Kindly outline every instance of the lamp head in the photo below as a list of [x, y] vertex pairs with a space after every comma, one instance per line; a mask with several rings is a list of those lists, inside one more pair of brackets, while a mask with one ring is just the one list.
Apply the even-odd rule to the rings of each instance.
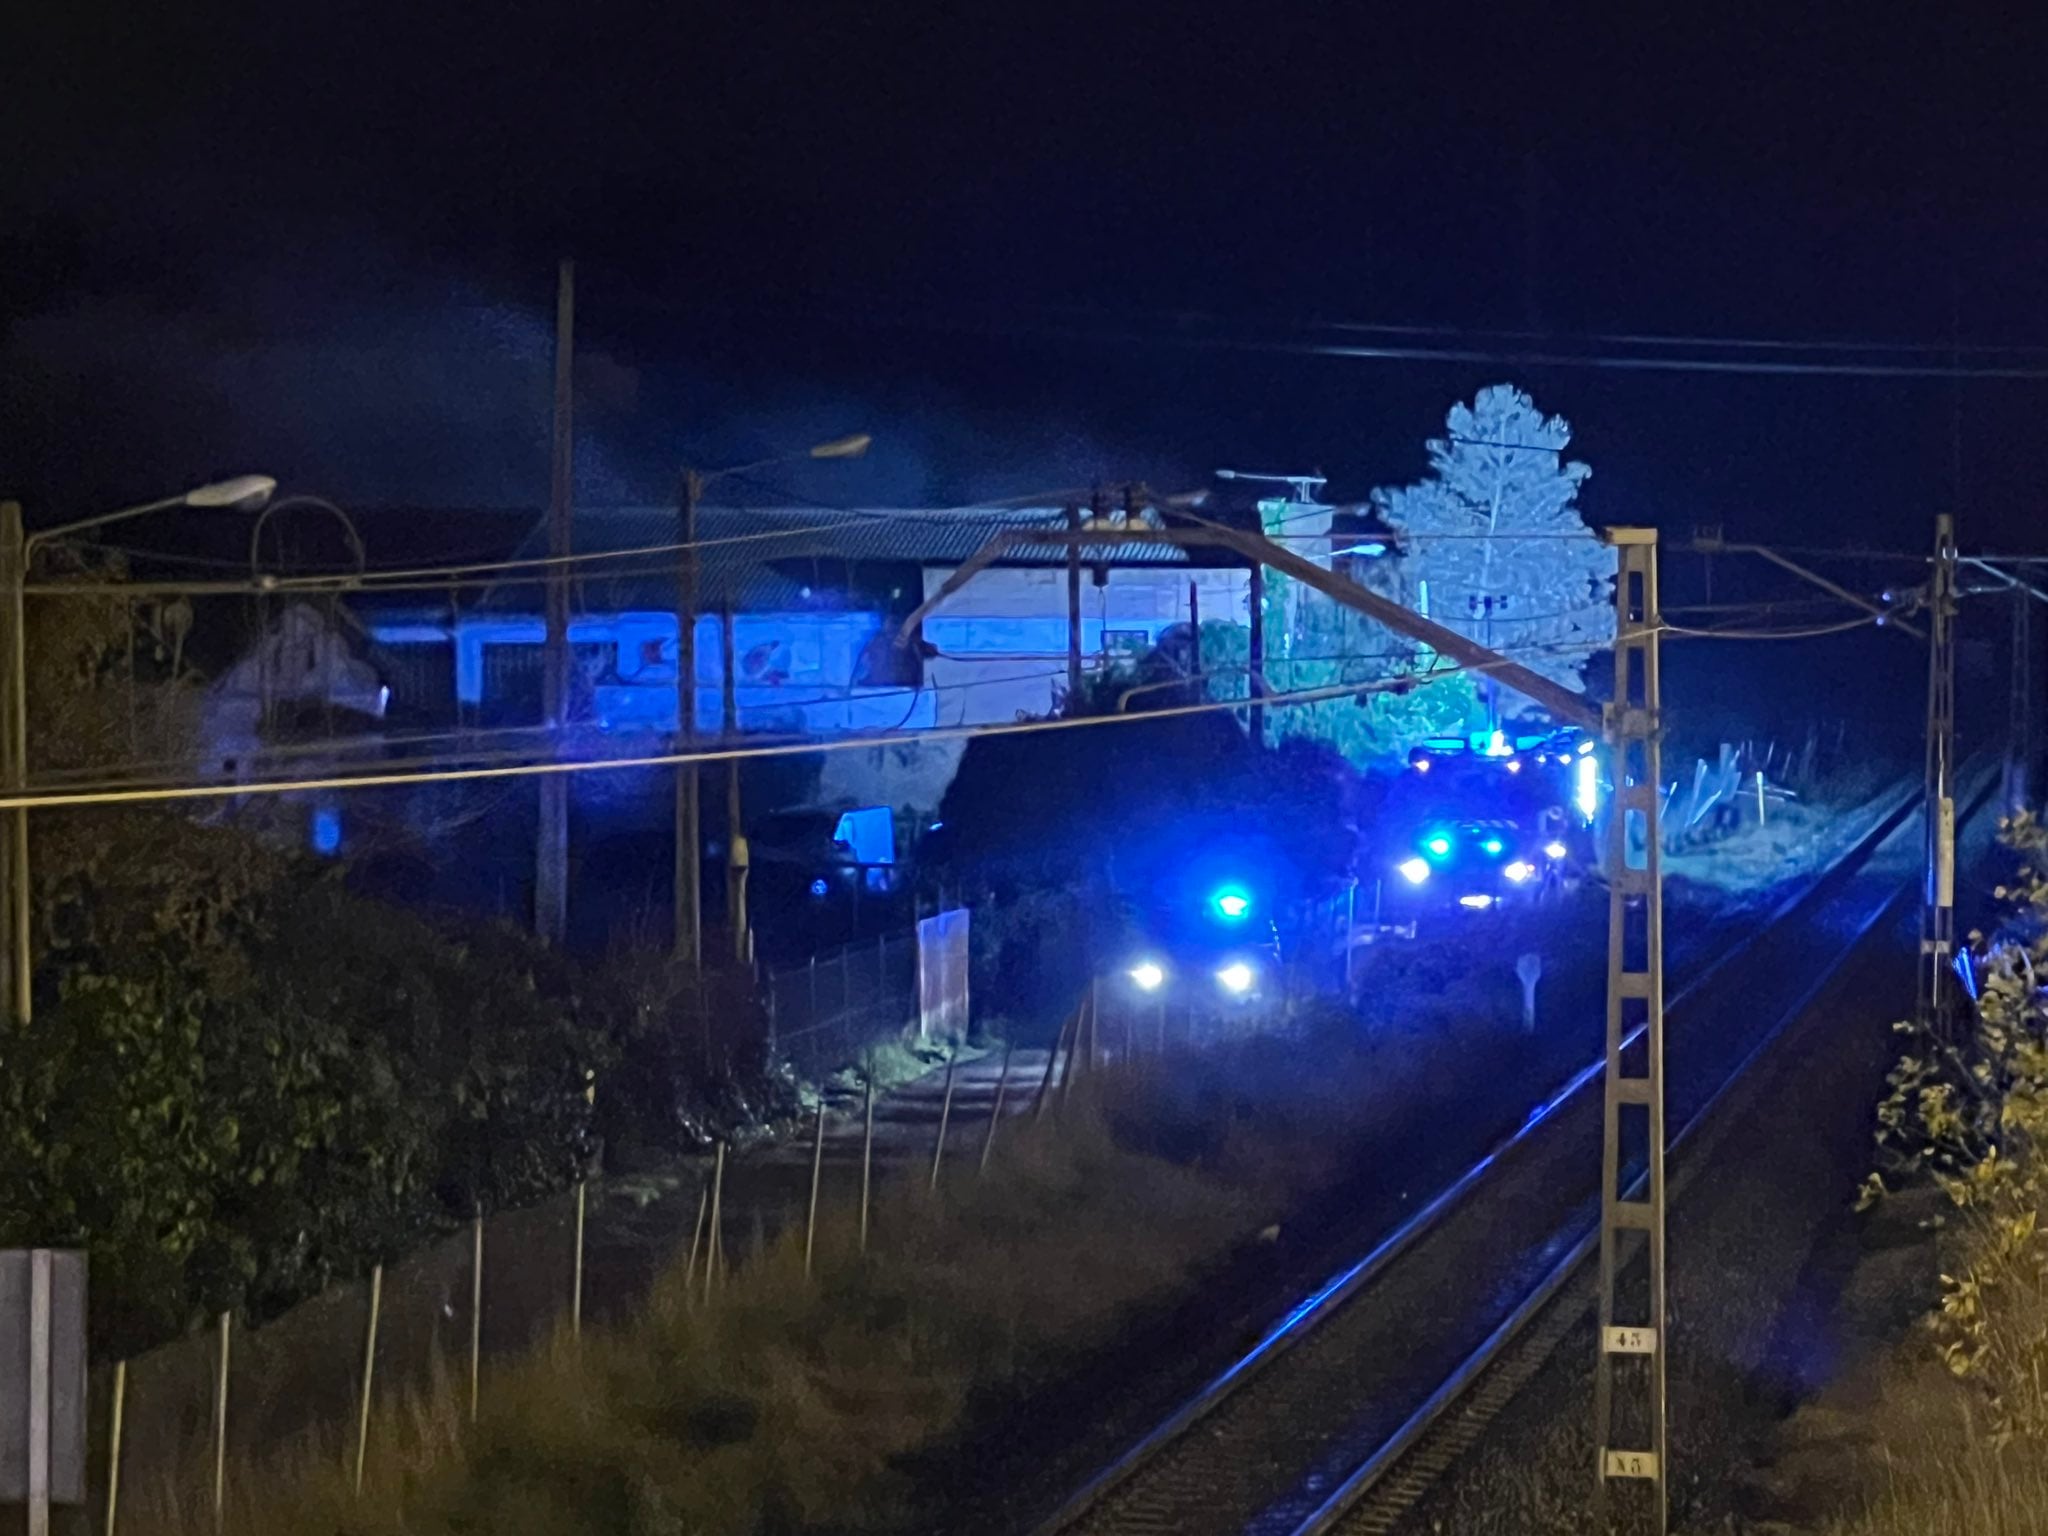
[[862, 457], [872, 443], [870, 434], [855, 434], [819, 444], [811, 448], [808, 456], [814, 459], [848, 459]]
[[188, 507], [212, 509], [230, 509], [251, 512], [261, 511], [270, 501], [278, 483], [273, 477], [257, 475], [236, 477], [198, 487], [185, 494], [182, 504]]

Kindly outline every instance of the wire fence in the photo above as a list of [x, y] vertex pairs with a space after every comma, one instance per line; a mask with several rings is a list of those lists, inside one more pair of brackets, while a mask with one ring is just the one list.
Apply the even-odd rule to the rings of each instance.
[[765, 987], [774, 1050], [802, 1080], [820, 1081], [838, 1069], [858, 1064], [875, 1046], [898, 1039], [920, 1019], [917, 933], [885, 934], [812, 957], [807, 964], [769, 975]]

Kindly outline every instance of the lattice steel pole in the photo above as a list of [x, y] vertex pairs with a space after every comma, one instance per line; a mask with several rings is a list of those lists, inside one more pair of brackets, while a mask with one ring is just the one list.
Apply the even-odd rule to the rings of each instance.
[[[1614, 528], [1603, 535], [1617, 552], [1614, 698], [1604, 712], [1612, 791], [1607, 830], [1610, 899], [1601, 1201], [1599, 1334], [1595, 1413], [1597, 1517], [1605, 1528], [1608, 1482], [1621, 1478], [1650, 1484], [1652, 1528], [1662, 1536], [1668, 1523], [1667, 1346], [1665, 1268], [1665, 1159], [1662, 889], [1661, 885], [1659, 620], [1655, 529]], [[1647, 1269], [1640, 1287], [1623, 1246], [1636, 1231], [1647, 1237]], [[1624, 1112], [1638, 1109], [1642, 1136], [1627, 1136]], [[1633, 1407], [1618, 1415], [1617, 1393], [1625, 1393]]]
[[1957, 594], [1957, 555], [1950, 516], [1938, 514], [1928, 599], [1929, 659], [1924, 812], [1926, 851], [1918, 1001], [1921, 1022], [1941, 1035], [1948, 1032], [1954, 989], [1949, 970], [1954, 954], [1954, 837], [1955, 667], [1953, 641]]

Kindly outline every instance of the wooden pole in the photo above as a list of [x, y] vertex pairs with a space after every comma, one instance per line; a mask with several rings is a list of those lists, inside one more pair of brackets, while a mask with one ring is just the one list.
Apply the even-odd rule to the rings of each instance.
[[368, 1428], [370, 1418], [377, 1340], [381, 1307], [382, 1264], [377, 1264], [372, 1271], [358, 1425], [358, 1437], [354, 1464], [353, 1489], [357, 1498], [361, 1495], [365, 1472]]
[[997, 1128], [1003, 1112], [1007, 1077], [1014, 1048], [1014, 1039], [1006, 1042], [990, 1119], [979, 1161], [978, 1173], [985, 1173], [995, 1140]]
[[820, 1190], [825, 1120], [825, 1101], [821, 1092], [817, 1108], [804, 1257], [804, 1271], [807, 1279], [812, 1272]]
[[942, 1113], [938, 1129], [928, 1189], [935, 1193], [941, 1169], [950, 1117], [950, 1112], [953, 1096], [958, 1044], [956, 1039], [949, 1049], [942, 1105]]
[[[574, 262], [564, 259], [558, 270], [548, 543], [551, 560], [545, 588], [546, 624], [543, 664], [543, 720], [551, 732], [561, 732], [567, 723], [568, 683], [570, 669], [568, 568], [565, 562], [573, 546], [573, 390]], [[535, 931], [548, 943], [561, 944], [565, 933], [567, 910], [568, 779], [562, 775], [542, 775], [540, 782], [539, 842], [536, 852]]]
[[[750, 962], [751, 935], [748, 905], [749, 849], [744, 828], [740, 758], [732, 757], [727, 762], [727, 918], [732, 937], [735, 961], [743, 968]], [[723, 704], [725, 728], [729, 742], [736, 742], [740, 729], [737, 699], [736, 618], [729, 590], [722, 611]]]
[[116, 1363], [112, 1389], [107, 1498], [104, 1527], [105, 1536], [114, 1536], [118, 1504], [127, 1366], [127, 1362], [123, 1360]]
[[1248, 618], [1249, 624], [1247, 689], [1250, 702], [1248, 712], [1248, 731], [1252, 742], [1256, 747], [1265, 745], [1265, 709], [1262, 701], [1266, 692], [1264, 671], [1265, 653], [1264, 601], [1265, 595], [1265, 574], [1263, 565], [1254, 561], [1249, 572]]
[[[674, 955], [690, 965], [693, 977], [702, 983], [700, 779], [697, 764], [685, 763], [676, 766], [674, 784], [675, 872]], [[679, 551], [677, 613], [677, 742], [686, 748], [694, 741], [696, 709], [696, 620], [698, 604], [699, 564], [696, 546], [698, 511], [703, 481], [693, 469], [684, 471], [679, 496]]]
[[[1080, 545], [1077, 540], [1068, 546], [1066, 573], [1068, 636], [1067, 646], [1068, 712], [1073, 713], [1078, 706], [1082, 675], [1081, 612], [1081, 568]], [[1066, 509], [1068, 529], [1078, 531], [1082, 523], [1078, 507], [1069, 505]]]

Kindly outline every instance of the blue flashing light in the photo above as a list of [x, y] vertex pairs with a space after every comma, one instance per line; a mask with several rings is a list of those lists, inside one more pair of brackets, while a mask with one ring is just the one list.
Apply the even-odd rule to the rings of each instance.
[[1249, 913], [1251, 906], [1250, 896], [1240, 887], [1228, 886], [1218, 890], [1211, 898], [1211, 905], [1219, 915], [1228, 920], [1235, 921], [1243, 919]]
[[1500, 838], [1491, 836], [1484, 839], [1481, 846], [1486, 853], [1491, 856], [1499, 856], [1504, 850], [1504, 843]]
[[1575, 771], [1574, 804], [1582, 819], [1589, 824], [1594, 820], [1598, 807], [1598, 769], [1594, 758], [1587, 755], [1579, 757]]
[[1447, 856], [1451, 852], [1452, 843], [1448, 835], [1439, 833], [1427, 838], [1423, 845], [1426, 852], [1435, 857], [1440, 858]]
[[821, 899], [828, 895], [830, 887], [828, 881], [823, 878], [816, 878], [810, 883], [809, 890], [812, 897]]
[[331, 807], [315, 808], [312, 816], [310, 830], [310, 842], [314, 851], [323, 856], [332, 856], [338, 852], [342, 841], [342, 825], [340, 811]]

